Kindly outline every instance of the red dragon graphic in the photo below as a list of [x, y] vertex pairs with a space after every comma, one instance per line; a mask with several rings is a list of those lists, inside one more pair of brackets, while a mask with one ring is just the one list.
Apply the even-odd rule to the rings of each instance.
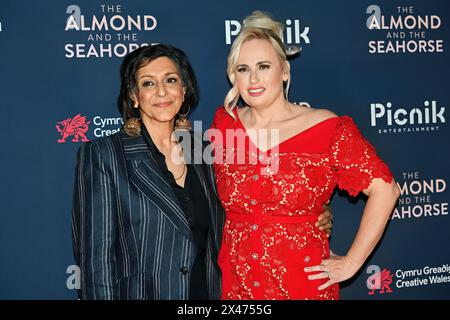
[[[378, 289], [380, 294], [389, 293], [393, 292], [390, 286], [392, 282], [392, 275], [389, 269], [385, 268], [380, 272], [378, 272], [372, 275], [367, 279], [367, 283], [370, 284], [370, 288], [373, 289], [367, 294], [372, 295], [376, 292], [374, 291]], [[379, 286], [376, 282], [378, 282], [379, 280]]]
[[80, 137], [82, 142], [87, 142], [90, 140], [86, 137], [85, 133], [88, 131], [89, 127], [88, 127], [91, 121], [86, 122], [86, 117], [79, 114], [71, 118], [66, 119], [57, 123], [56, 128], [61, 135], [61, 139], [58, 139], [58, 143], [65, 143], [67, 138], [70, 136], [74, 136], [71, 142], [79, 142]]

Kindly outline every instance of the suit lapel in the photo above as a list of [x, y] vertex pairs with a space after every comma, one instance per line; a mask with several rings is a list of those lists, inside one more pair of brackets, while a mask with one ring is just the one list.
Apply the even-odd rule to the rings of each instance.
[[128, 164], [127, 169], [130, 175], [130, 180], [134, 186], [161, 209], [163, 214], [174, 224], [177, 229], [188, 238], [193, 239], [192, 233], [190, 229], [182, 208], [172, 188], [166, 180], [162, 171], [157, 164], [142, 136], [130, 137], [122, 132], [121, 138], [124, 148], [125, 156]]

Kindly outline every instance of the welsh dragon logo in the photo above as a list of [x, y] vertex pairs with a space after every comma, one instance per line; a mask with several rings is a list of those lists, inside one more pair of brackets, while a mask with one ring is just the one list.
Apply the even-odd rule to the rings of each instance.
[[61, 135], [61, 139], [58, 139], [58, 143], [65, 143], [68, 137], [73, 136], [72, 142], [79, 142], [81, 138], [81, 142], [87, 142], [90, 140], [86, 137], [85, 133], [88, 131], [89, 127], [88, 127], [91, 121], [86, 122], [86, 117], [79, 114], [71, 118], [70, 118], [57, 122], [56, 128]]
[[367, 282], [368, 288], [372, 290], [367, 293], [372, 296], [375, 292], [375, 290], [379, 290], [380, 295], [381, 294], [388, 293], [392, 293], [392, 288], [391, 290], [390, 286], [392, 282], [392, 275], [389, 269], [385, 268], [383, 270], [372, 275], [367, 279]]

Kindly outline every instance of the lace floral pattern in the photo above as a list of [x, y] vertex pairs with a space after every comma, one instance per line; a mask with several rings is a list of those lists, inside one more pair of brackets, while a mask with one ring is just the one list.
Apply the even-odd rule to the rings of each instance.
[[[215, 166], [219, 196], [226, 211], [226, 218], [219, 261], [223, 276], [223, 299], [339, 299], [338, 284], [321, 291], [317, 289], [325, 280], [308, 280], [302, 269], [306, 266], [320, 264], [321, 260], [329, 257], [329, 244], [325, 233], [314, 226], [318, 216], [322, 211], [322, 204], [328, 200], [336, 186], [346, 190], [353, 196], [368, 187], [374, 178], [381, 178], [389, 183], [393, 178], [388, 168], [378, 157], [374, 149], [361, 135], [351, 118], [345, 116], [327, 120], [317, 125], [306, 134], [299, 134], [280, 146], [276, 152], [267, 151], [255, 153], [248, 147], [251, 143], [246, 135], [246, 147], [240, 148], [233, 146], [228, 148], [224, 141], [213, 141], [217, 151], [222, 149], [227, 152], [217, 152], [215, 157], [221, 157]], [[235, 121], [222, 109], [218, 109], [213, 126], [222, 131], [243, 128], [239, 121]], [[320, 135], [323, 147], [321, 152], [308, 152], [308, 144], [317, 146], [318, 140], [310, 141], [309, 136], [314, 131]], [[237, 156], [246, 158], [244, 164], [236, 164]], [[278, 166], [276, 171], [270, 171], [275, 160]]]

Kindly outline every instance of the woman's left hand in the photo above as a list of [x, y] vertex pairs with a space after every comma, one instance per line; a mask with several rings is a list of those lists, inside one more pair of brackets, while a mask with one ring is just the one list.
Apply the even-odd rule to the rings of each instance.
[[330, 237], [332, 229], [332, 222], [333, 216], [331, 210], [329, 206], [329, 201], [325, 204], [323, 204], [323, 212], [320, 216], [319, 214], [318, 220], [316, 223], [316, 227], [318, 227], [320, 231], [321, 230], [326, 232], [328, 238], [329, 237]]
[[307, 267], [303, 270], [306, 272], [321, 272], [316, 274], [307, 276], [309, 280], [321, 279], [330, 279], [325, 283], [323, 284], [317, 289], [322, 290], [332, 285], [346, 280], [350, 278], [357, 272], [360, 267], [353, 261], [347, 256], [339, 256], [334, 254], [328, 259], [324, 259], [320, 265]]

